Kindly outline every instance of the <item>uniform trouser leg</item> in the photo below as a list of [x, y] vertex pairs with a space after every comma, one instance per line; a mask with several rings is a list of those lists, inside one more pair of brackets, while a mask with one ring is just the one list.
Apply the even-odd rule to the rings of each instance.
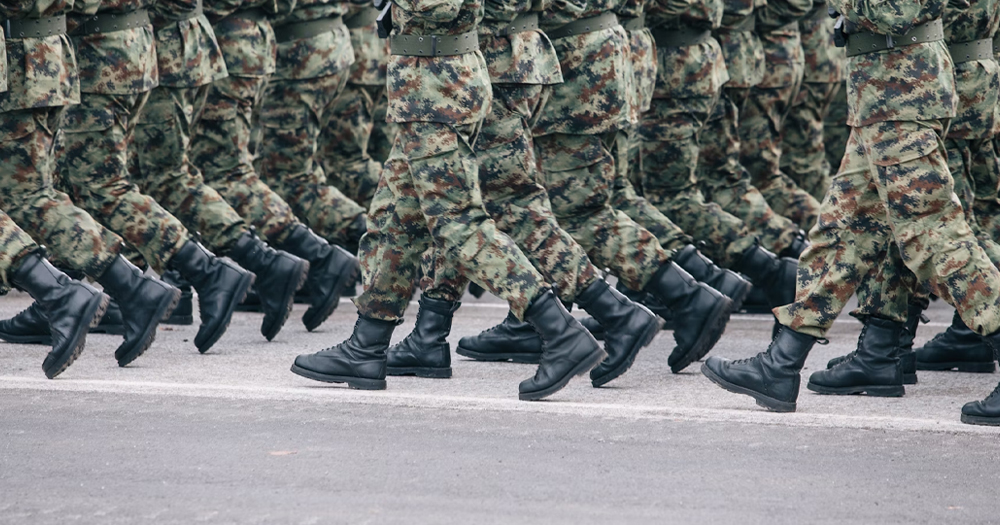
[[243, 220], [229, 204], [212, 188], [205, 183], [200, 172], [190, 161], [188, 154], [194, 118], [203, 108], [207, 88], [177, 88], [160, 86], [152, 91], [136, 126], [129, 154], [130, 175], [142, 192], [152, 197], [191, 230], [199, 232], [202, 239], [211, 250], [223, 255], [247, 229]]
[[373, 114], [374, 124], [369, 144], [369, 155], [379, 164], [380, 169], [388, 158], [391, 151], [395, 136], [399, 128], [399, 124], [386, 121], [388, 106], [388, 100], [384, 93], [376, 102]]
[[979, 245], [954, 193], [954, 184], [947, 167], [947, 158], [940, 136], [942, 125], [937, 121], [920, 122], [886, 122], [853, 130], [840, 172], [836, 175], [824, 203], [820, 221], [810, 233], [811, 246], [800, 257], [796, 302], [774, 310], [779, 322], [801, 333], [822, 338], [860, 282], [880, 263], [878, 255], [888, 253], [888, 242], [896, 243], [902, 261], [919, 281], [955, 307], [966, 324], [982, 335], [1000, 330], [1000, 273]]
[[625, 213], [614, 209], [611, 204], [612, 185], [616, 175], [616, 162], [611, 150], [617, 143], [619, 133], [614, 132], [603, 135], [586, 135], [552, 134], [535, 138], [535, 147], [540, 161], [542, 182], [548, 193], [553, 211], [561, 227], [572, 235], [598, 267], [607, 267], [632, 290], [641, 290], [661, 265], [672, 257], [672, 252], [663, 248], [652, 234], [628, 217]]
[[975, 199], [974, 208], [977, 221], [983, 233], [994, 239], [1000, 239], [1000, 155], [998, 155], [997, 137], [993, 137], [977, 153], [977, 158], [973, 165], [972, 176], [975, 186]]
[[[543, 98], [544, 85], [494, 84], [492, 105], [475, 144], [475, 152], [479, 165], [479, 180], [485, 209], [501, 231], [509, 236], [565, 302], [573, 303], [577, 296], [598, 278], [598, 271], [591, 263], [585, 251], [568, 233], [561, 229], [551, 209], [547, 193], [537, 180], [538, 172], [529, 123]], [[467, 281], [441, 257], [435, 255], [433, 270], [424, 272], [430, 286], [424, 288], [424, 293], [434, 298], [457, 301], [464, 291]]]
[[251, 162], [249, 145], [254, 108], [261, 96], [266, 79], [257, 77], [230, 77], [215, 81], [209, 88], [203, 113], [194, 127], [190, 152], [192, 164], [201, 169], [205, 181], [214, 189], [248, 222], [257, 228], [257, 232], [273, 244], [282, 243], [298, 221], [289, 205], [259, 178]]
[[81, 272], [92, 278], [100, 277], [120, 252], [122, 239], [93, 219], [88, 213], [74, 205], [67, 195], [54, 187], [55, 162], [53, 155], [55, 134], [61, 120], [62, 108], [39, 108], [2, 113], [0, 120], [0, 184], [0, 207], [19, 225], [38, 242], [47, 246], [50, 259], [60, 266]]
[[822, 200], [828, 187], [832, 169], [827, 159], [823, 134], [824, 128], [824, 120], [840, 87], [840, 83], [811, 83], [805, 82], [802, 86], [782, 128], [782, 144], [781, 169], [800, 187], [818, 200]]
[[751, 184], [750, 175], [740, 161], [739, 115], [749, 93], [749, 88], [723, 88], [720, 98], [707, 122], [698, 135], [700, 148], [698, 160], [697, 178], [705, 199], [716, 204], [724, 210], [743, 221], [750, 233], [760, 239], [762, 246], [775, 253], [779, 253], [791, 243], [800, 230], [797, 224], [785, 217], [775, 213], [759, 190]]
[[415, 122], [402, 124], [376, 191], [368, 218], [368, 231], [359, 244], [365, 292], [354, 300], [361, 316], [384, 320], [395, 320], [401, 318], [410, 300], [412, 287], [422, 255], [432, 245], [441, 252], [446, 260], [467, 278], [507, 301], [513, 314], [522, 319], [529, 305], [548, 285], [510, 238], [500, 232], [484, 210], [479, 188], [477, 161], [470, 145], [477, 126], [454, 126], [436, 123]]
[[371, 135], [374, 128], [374, 114], [376, 102], [384, 97], [385, 87], [359, 85], [348, 82], [344, 90], [324, 116], [319, 139], [317, 157], [329, 183], [366, 210], [369, 206], [381, 172], [381, 164], [372, 158], [369, 152]]
[[844, 156], [846, 146], [851, 130], [847, 123], [848, 113], [846, 82], [841, 82], [840, 86], [831, 102], [831, 106], [824, 120], [824, 150], [831, 168], [831, 175], [836, 173]]
[[346, 84], [347, 70], [339, 74], [309, 79], [271, 79], [266, 88], [260, 115], [261, 141], [255, 166], [262, 179], [290, 205], [299, 219], [322, 236], [340, 244], [347, 242], [349, 225], [366, 211], [335, 187], [329, 184], [316, 155], [321, 128], [332, 106]]
[[0, 210], [0, 295], [6, 294], [12, 287], [11, 275], [19, 266], [22, 258], [37, 251], [39, 247], [26, 232], [19, 228], [7, 214]]

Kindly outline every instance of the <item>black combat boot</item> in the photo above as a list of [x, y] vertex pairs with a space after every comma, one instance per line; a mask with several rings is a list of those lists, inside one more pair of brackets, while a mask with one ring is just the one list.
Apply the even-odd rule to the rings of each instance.
[[595, 318], [587, 316], [579, 319], [579, 322], [592, 334], [597, 341], [604, 341], [605, 332], [604, 328]]
[[564, 388], [573, 377], [589, 372], [606, 358], [608, 354], [602, 350], [596, 340], [569, 313], [551, 290], [547, 290], [532, 301], [524, 316], [526, 320], [540, 336], [543, 349], [538, 368], [534, 376], [521, 382], [519, 386], [519, 400], [539, 400], [549, 396]]
[[177, 288], [181, 291], [181, 297], [176, 307], [169, 317], [162, 322], [162, 324], [175, 325], [183, 325], [185, 326], [194, 324], [193, 307], [193, 290], [191, 284], [184, 279], [177, 271], [171, 270], [167, 270], [161, 275], [161, 279], [165, 282]]
[[303, 322], [307, 330], [312, 331], [323, 323], [332, 313], [338, 305], [343, 291], [348, 284], [356, 281], [360, 266], [357, 258], [338, 246], [332, 246], [324, 239], [318, 236], [303, 224], [295, 224], [287, 239], [278, 247], [311, 263], [305, 286], [310, 291], [310, 306], [302, 317]]
[[580, 307], [592, 315], [603, 328], [604, 336], [604, 348], [609, 357], [590, 372], [593, 386], [598, 387], [608, 383], [626, 372], [631, 366], [640, 349], [648, 345], [655, 337], [660, 330], [661, 321], [651, 312], [640, 304], [631, 301], [608, 285], [606, 281], [597, 279], [577, 296], [576, 300]]
[[471, 295], [477, 299], [481, 298], [485, 294], [486, 290], [474, 282], [470, 282], [469, 287], [468, 285], [468, 290]]
[[[998, 384], [989, 396], [980, 401], [976, 401], [965, 404], [961, 411], [961, 421], [967, 424], [993, 426], [1000, 426], [1000, 384]], [[982, 338], [994, 352], [994, 358], [1000, 357], [1000, 332], [998, 332]]]
[[400, 323], [396, 321], [384, 321], [359, 316], [352, 335], [347, 341], [313, 354], [298, 355], [290, 370], [296, 374], [314, 380], [331, 383], [346, 383], [350, 388], [366, 390], [384, 390], [386, 386], [386, 354], [394, 328]]
[[354, 255], [358, 254], [360, 241], [367, 230], [367, 221], [366, 214], [362, 213], [357, 216], [347, 228], [344, 235], [345, 240], [344, 245], [345, 250]]
[[751, 358], [733, 361], [715, 356], [709, 358], [701, 367], [702, 373], [716, 384], [731, 392], [748, 395], [754, 398], [760, 406], [776, 412], [794, 412], [801, 378], [800, 372], [811, 348], [817, 342], [817, 338], [796, 332], [786, 327], [782, 327], [766, 351]]
[[832, 368], [816, 372], [812, 374], [807, 385], [808, 389], [817, 393], [841, 395], [862, 394], [879, 397], [899, 397], [904, 395], [903, 376], [902, 367], [898, 356], [900, 336], [905, 329], [904, 323], [870, 317], [865, 322], [859, 337], [857, 349], [851, 353], [841, 362]]
[[796, 284], [797, 260], [786, 258], [779, 258], [756, 243], [755, 245], [744, 252], [735, 270], [748, 276], [751, 280], [755, 288], [759, 288], [764, 292], [771, 307], [783, 306], [794, 302]]
[[809, 245], [807, 235], [804, 231], [800, 230], [798, 232], [790, 244], [783, 249], [777, 256], [781, 258], [789, 258], [797, 260]]
[[228, 255], [241, 266], [256, 275], [255, 287], [264, 316], [261, 328], [261, 333], [269, 342], [278, 334], [291, 312], [295, 293], [305, 282], [309, 269], [308, 262], [286, 252], [273, 249], [254, 235], [254, 231], [248, 231], [239, 237]]
[[83, 350], [88, 329], [99, 322], [109, 302], [109, 297], [83, 282], [73, 280], [49, 264], [39, 250], [22, 258], [20, 266], [10, 274], [11, 284], [26, 292], [33, 298], [41, 313], [47, 321], [52, 348], [43, 361], [42, 367], [45, 374], [49, 379], [55, 378], [73, 363]]
[[24, 344], [52, 345], [52, 340], [48, 322], [40, 306], [36, 301], [13, 317], [0, 321], [0, 339], [11, 343]]
[[105, 292], [117, 302], [121, 310], [125, 329], [124, 340], [115, 353], [119, 366], [124, 367], [143, 354], [153, 342], [159, 322], [169, 315], [176, 306], [180, 296], [180, 290], [160, 280], [144, 276], [141, 270], [130, 263], [123, 256], [118, 256], [102, 275], [96, 279], [103, 287]]
[[114, 300], [110, 301], [105, 313], [98, 324], [90, 329], [90, 333], [94, 333], [123, 336], [126, 331], [124, 320], [120, 308]]
[[695, 280], [706, 284], [731, 299], [733, 312], [739, 311], [745, 299], [752, 287], [751, 283], [732, 271], [719, 268], [713, 262], [698, 251], [694, 245], [687, 245], [674, 256], [673, 261], [691, 275]]
[[421, 294], [414, 330], [398, 344], [387, 350], [387, 374], [395, 376], [404, 375], [412, 375], [429, 378], [448, 378], [452, 377], [450, 346], [447, 341], [452, 325], [453, 314], [461, 304], [460, 302], [435, 299]]
[[674, 316], [670, 309], [663, 304], [655, 297], [644, 291], [635, 291], [630, 289], [619, 279], [616, 285], [616, 290], [633, 302], [641, 304], [658, 316], [664, 321], [662, 328], [664, 330], [674, 330]]
[[727, 297], [705, 284], [696, 282], [690, 275], [674, 263], [668, 261], [656, 273], [645, 286], [644, 290], [671, 310], [674, 317], [673, 335], [677, 344], [668, 359], [672, 372], [677, 373], [706, 355], [721, 337], [730, 318], [732, 301]]
[[217, 342], [226, 331], [236, 307], [242, 300], [254, 282], [254, 275], [233, 263], [217, 257], [195, 241], [187, 241], [169, 262], [169, 266], [180, 274], [197, 291], [201, 324], [194, 341], [199, 353], [205, 353]]
[[[912, 348], [917, 327], [924, 318], [922, 313], [924, 306], [911, 302], [908, 309], [908, 319], [900, 336], [898, 354], [903, 373], [903, 385], [917, 384], [916, 355]], [[850, 358], [857, 351], [831, 359], [827, 364], [827, 369], [831, 369]]]
[[957, 370], [961, 372], [992, 373], [996, 370], [993, 351], [982, 336], [968, 328], [956, 311], [951, 325], [943, 332], [936, 335], [921, 348], [916, 350], [916, 368], [920, 370], [941, 371]]
[[456, 353], [465, 357], [481, 361], [511, 361], [517, 363], [524, 363], [535, 364], [539, 363], [542, 353], [542, 343], [538, 334], [531, 325], [516, 318], [510, 311], [504, 321], [498, 325], [488, 329], [475, 336], [461, 338], [456, 349]]

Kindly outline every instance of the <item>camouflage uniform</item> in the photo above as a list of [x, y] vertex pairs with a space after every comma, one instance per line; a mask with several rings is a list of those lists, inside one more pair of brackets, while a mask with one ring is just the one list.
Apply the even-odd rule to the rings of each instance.
[[[361, 240], [360, 252], [365, 291], [355, 301], [361, 317], [390, 321], [401, 318], [410, 300], [413, 283], [424, 252], [432, 245], [463, 275], [510, 303], [511, 312], [521, 320], [532, 301], [549, 287], [510, 238], [500, 232], [484, 210], [479, 188], [478, 167], [472, 148], [478, 129], [490, 108], [491, 96], [488, 70], [482, 54], [478, 51], [431, 57], [392, 55], [388, 67], [388, 118], [401, 125], [371, 205], [367, 233]], [[415, 35], [460, 35], [475, 30], [483, 14], [483, 5], [476, 0], [444, 4], [419, 0], [398, 0], [393, 7], [394, 35], [405, 35], [416, 41]]]
[[[905, 264], [921, 282], [957, 308], [964, 322], [979, 334], [991, 334], [1000, 329], [1000, 274], [976, 241], [956, 196], [943, 145], [944, 119], [955, 117], [957, 101], [951, 58], [943, 41], [932, 41], [848, 57], [849, 124], [853, 127], [844, 161], [824, 201], [818, 225], [811, 231], [811, 243], [800, 259], [796, 302], [774, 310], [780, 323], [806, 335], [822, 337], [860, 282], [871, 276], [894, 242]], [[834, 6], [863, 31], [900, 35], [916, 25], [940, 18], [945, 6], [944, 0], [869, 4], [854, 0], [834, 0]], [[906, 86], [906, 90], [895, 90], [891, 86]]]
[[800, 35], [797, 21], [808, 13], [812, 7], [812, 0], [772, 0], [765, 7], [756, 11], [756, 28], [764, 48], [766, 64], [764, 78], [751, 89], [739, 122], [739, 134], [741, 138], [741, 162], [751, 174], [751, 182], [762, 194], [775, 212], [791, 219], [802, 229], [809, 229], [815, 222], [819, 203], [810, 195], [798, 187], [780, 168], [782, 127], [802, 80], [804, 65]]
[[[78, 103], [80, 99], [76, 60], [69, 37], [63, 33], [41, 38], [22, 38], [6, 40], [7, 56], [4, 66], [8, 71], [8, 90], [0, 95], [0, 159], [0, 207], [35, 239], [49, 247], [53, 261], [62, 266], [82, 272], [93, 279], [102, 275], [120, 252], [122, 239], [99, 224], [85, 212], [72, 204], [67, 195], [54, 189], [55, 164], [51, 154], [62, 112], [62, 106]], [[12, 10], [4, 3], [2, 18], [14, 19], [54, 17], [68, 13], [73, 4], [62, 0], [42, 0], [20, 10]], [[38, 60], [26, 60], [30, 55]]]
[[704, 198], [741, 220], [751, 235], [757, 236], [766, 249], [778, 253], [790, 245], [800, 230], [796, 224], [773, 211], [761, 193], [751, 184], [750, 175], [740, 161], [739, 117], [751, 88], [763, 78], [764, 54], [759, 37], [752, 30], [755, 5], [754, 0], [726, 0], [724, 4], [722, 26], [713, 33], [721, 48], [729, 78], [720, 92], [718, 101], [698, 136], [699, 152], [696, 175]]
[[[848, 113], [846, 79], [841, 84], [832, 100], [823, 124], [824, 150], [831, 169], [831, 176], [837, 172], [846, 150], [846, 145], [851, 129], [847, 123]], [[846, 56], [842, 56], [841, 62], [846, 65]]]
[[205, 183], [199, 170], [189, 161], [190, 131], [203, 106], [208, 84], [226, 76], [225, 64], [211, 27], [198, 2], [187, 3], [158, 3], [154, 8], [152, 20], [155, 30], [160, 85], [152, 91], [136, 126], [130, 153], [130, 174], [142, 191], [151, 196], [190, 228], [199, 231], [205, 244], [218, 253], [225, 254], [247, 229], [243, 220], [219, 194]]
[[844, 79], [843, 62], [844, 49], [835, 47], [833, 37], [834, 19], [829, 17], [827, 8], [824, 2], [816, 6], [811, 14], [798, 23], [801, 31], [805, 68], [803, 82], [782, 130], [782, 144], [781, 169], [802, 189], [821, 201], [829, 185], [831, 168], [824, 149], [824, 121]]
[[[299, 0], [291, 13], [274, 17], [273, 24], [278, 45], [276, 69], [265, 89], [260, 116], [261, 135], [254, 166], [264, 182], [282, 197], [292, 208], [299, 219], [322, 236], [342, 244], [352, 241], [349, 237], [349, 226], [366, 211], [334, 186], [328, 184], [316, 154], [321, 127], [331, 117], [335, 102], [346, 84], [354, 58], [350, 35], [341, 18], [346, 12], [346, 3], [330, 0]], [[317, 24], [322, 25], [323, 32], [309, 30]]]

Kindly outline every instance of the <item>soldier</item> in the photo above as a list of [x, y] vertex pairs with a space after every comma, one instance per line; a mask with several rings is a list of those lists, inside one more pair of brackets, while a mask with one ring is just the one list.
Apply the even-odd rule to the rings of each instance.
[[799, 21], [805, 68], [803, 81], [782, 130], [782, 145], [781, 168], [798, 186], [822, 202], [830, 181], [832, 167], [825, 153], [824, 122], [844, 79], [843, 62], [843, 49], [834, 46], [833, 35], [835, 20], [828, 16], [828, 10], [825, 2], [815, 4], [809, 15]]
[[[73, 5], [61, 0], [41, 0], [23, 4], [4, 12], [7, 53], [5, 66], [9, 73], [8, 91], [0, 94], [0, 155], [5, 161], [0, 163], [0, 207], [39, 242], [44, 242], [51, 250], [55, 262], [96, 280], [121, 307], [124, 324], [124, 341], [114, 352], [119, 365], [126, 366], [145, 352], [153, 342], [160, 319], [169, 314], [175, 306], [180, 292], [166, 283], [147, 277], [120, 255], [122, 239], [100, 225], [88, 214], [71, 203], [68, 196], [53, 187], [55, 164], [51, 154], [64, 106], [80, 102], [80, 90], [73, 47], [66, 32], [66, 15]], [[61, 338], [46, 316], [53, 311], [45, 299], [41, 299], [13, 319], [0, 323], [0, 336], [8, 340], [19, 335], [44, 333], [45, 339], [55, 342]], [[46, 65], [42, 70], [28, 69], [35, 59]]]
[[[795, 411], [801, 369], [812, 346], [824, 335], [857, 287], [870, 286], [881, 260], [886, 260], [889, 243], [895, 244], [907, 268], [945, 300], [956, 307], [969, 327], [993, 341], [1000, 335], [1000, 274], [976, 241], [956, 198], [942, 143], [946, 119], [954, 117], [957, 103], [951, 59], [945, 46], [941, 19], [945, 1], [887, 2], [876, 5], [850, 0], [834, 0], [833, 4], [849, 23], [847, 44], [851, 135], [846, 156], [826, 198], [819, 223], [811, 232], [811, 244], [800, 259], [796, 302], [773, 310], [782, 326], [767, 350], [750, 359], [732, 361], [712, 357], [701, 367], [704, 374], [725, 389], [754, 397], [760, 405], [775, 411]], [[867, 328], [881, 333], [876, 345], [861, 344], [859, 350], [884, 358], [897, 347], [899, 331], [873, 317]], [[883, 395], [899, 395], [900, 384], [882, 388]], [[892, 86], [906, 86], [906, 91], [897, 91]], [[820, 391], [827, 385], [813, 381]], [[838, 376], [835, 366], [829, 377]]]

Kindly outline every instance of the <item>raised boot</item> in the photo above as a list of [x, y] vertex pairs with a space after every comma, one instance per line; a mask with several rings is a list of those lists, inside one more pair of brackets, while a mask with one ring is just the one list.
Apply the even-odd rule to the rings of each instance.
[[[920, 322], [927, 322], [922, 313], [925, 307], [915, 303], [909, 304], [907, 321], [900, 336], [898, 353], [903, 373], [903, 385], [917, 384], [916, 355], [912, 348], [916, 330]], [[855, 352], [831, 359], [827, 364], [827, 369], [831, 369], [851, 357]]]
[[786, 258], [779, 258], [759, 245], [756, 244], [744, 252], [740, 261], [734, 269], [749, 277], [755, 288], [760, 288], [766, 296], [769, 304], [772, 308], [792, 303], [795, 297], [796, 277], [798, 265], [797, 260]]
[[542, 342], [538, 334], [530, 324], [516, 318], [510, 311], [505, 320], [498, 325], [488, 329], [475, 336], [461, 338], [456, 349], [456, 353], [465, 357], [481, 361], [511, 361], [517, 363], [539, 364], [542, 353]]
[[292, 373], [314, 380], [331, 383], [346, 383], [350, 388], [368, 390], [382, 390], [386, 388], [386, 354], [393, 330], [399, 323], [395, 321], [384, 321], [359, 316], [352, 335], [347, 341], [313, 354], [298, 355], [291, 368]]
[[668, 359], [672, 372], [677, 373], [706, 355], [718, 341], [724, 332], [730, 317], [732, 300], [705, 284], [696, 282], [690, 275], [674, 263], [668, 261], [656, 273], [645, 286], [645, 291], [670, 309], [674, 317], [674, 326], [673, 333], [676, 345]]
[[318, 236], [303, 224], [296, 224], [286, 239], [279, 248], [308, 261], [310, 265], [305, 287], [309, 290], [310, 306], [301, 318], [308, 331], [313, 331], [333, 313], [346, 286], [356, 281], [360, 268], [357, 258], [338, 246], [332, 246], [324, 239]]
[[273, 249], [249, 231], [240, 236], [228, 255], [241, 266], [256, 275], [255, 287], [264, 316], [261, 328], [261, 333], [269, 342], [280, 332], [292, 309], [295, 292], [304, 285], [309, 269], [308, 262], [286, 252]]
[[72, 364], [83, 350], [88, 329], [99, 322], [109, 302], [109, 297], [83, 282], [73, 280], [50, 264], [38, 251], [22, 257], [20, 266], [10, 274], [10, 280], [13, 285], [29, 294], [35, 301], [47, 322], [51, 338], [52, 349], [43, 360], [42, 370], [49, 379], [56, 377]]
[[953, 316], [952, 324], [943, 332], [936, 335], [921, 348], [916, 349], [916, 368], [920, 370], [943, 371], [956, 370], [962, 372], [987, 373], [993, 373], [996, 368], [993, 351], [982, 336], [968, 328], [956, 311]]
[[486, 290], [474, 282], [470, 282], [468, 289], [469, 293], [474, 297], [478, 299], [482, 297], [485, 294]]
[[36, 301], [13, 317], [0, 321], [0, 339], [11, 343], [22, 344], [37, 344], [50, 346], [52, 342], [51, 333], [49, 329], [48, 322], [40, 306]]
[[640, 349], [648, 345], [655, 337], [660, 330], [661, 320], [642, 305], [631, 301], [608, 285], [606, 281], [597, 279], [577, 296], [577, 304], [593, 316], [604, 329], [604, 348], [609, 356], [589, 373], [594, 387], [598, 387], [608, 383], [625, 373], [632, 365]]
[[254, 282], [254, 275], [233, 263], [217, 257], [195, 241], [187, 241], [169, 262], [170, 267], [175, 270], [197, 291], [201, 324], [194, 340], [195, 345], [200, 353], [205, 353], [220, 339], [227, 329], [236, 306], [240, 303]]
[[662, 327], [663, 330], [674, 330], [674, 316], [670, 309], [663, 304], [655, 297], [644, 291], [635, 291], [630, 289], [619, 279], [616, 285], [616, 290], [633, 302], [641, 304], [664, 321]]
[[534, 376], [521, 382], [519, 386], [519, 400], [539, 400], [549, 396], [564, 388], [573, 377], [587, 373], [604, 360], [608, 355], [586, 329], [570, 315], [566, 308], [549, 289], [534, 299], [525, 313], [525, 319], [535, 330], [541, 338], [543, 349], [538, 368]]
[[126, 329], [120, 308], [115, 301], [110, 301], [104, 315], [98, 324], [90, 329], [90, 333], [95, 333], [121, 336], [125, 334]]
[[731, 299], [733, 312], [739, 311], [745, 299], [750, 292], [752, 284], [733, 271], [723, 269], [716, 266], [713, 262], [698, 251], [694, 245], [687, 245], [674, 256], [673, 261], [691, 275], [694, 279], [711, 287]]
[[161, 275], [161, 279], [165, 282], [177, 288], [181, 291], [181, 297], [172, 313], [161, 323], [171, 325], [183, 325], [185, 326], [194, 324], [193, 307], [193, 290], [191, 284], [181, 277], [179, 273], [174, 270], [167, 270]]
[[387, 374], [395, 376], [404, 375], [413, 375], [430, 378], [448, 378], [452, 377], [450, 346], [447, 341], [452, 325], [453, 314], [461, 304], [460, 302], [434, 299], [421, 294], [415, 327], [411, 333], [398, 344], [387, 350]]
[[899, 397], [904, 395], [903, 376], [902, 367], [898, 356], [900, 336], [906, 328], [903, 323], [868, 316], [859, 337], [857, 349], [848, 355], [846, 359], [832, 368], [815, 372], [811, 376], [807, 385], [808, 389], [817, 393], [841, 395], [862, 394], [879, 397]]
[[800, 372], [811, 348], [817, 342], [817, 338], [797, 332], [782, 326], [767, 350], [751, 358], [733, 361], [715, 356], [708, 358], [701, 368], [702, 373], [712, 381], [728, 391], [753, 397], [760, 406], [776, 412], [794, 412], [801, 379]]

